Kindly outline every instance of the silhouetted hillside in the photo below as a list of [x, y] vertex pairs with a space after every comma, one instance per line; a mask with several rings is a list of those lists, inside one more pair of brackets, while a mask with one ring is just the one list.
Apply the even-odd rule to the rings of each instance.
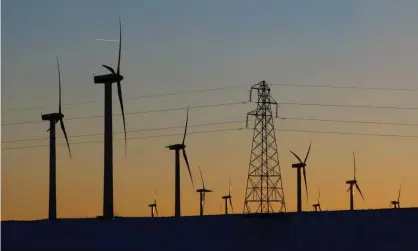
[[260, 250], [268, 248], [268, 250], [318, 250], [323, 251], [330, 250], [335, 251], [352, 250], [418, 250], [418, 237], [416, 230], [418, 223], [418, 207], [409, 209], [348, 211], [291, 213], [270, 215], [226, 215], [200, 217], [196, 216], [177, 219], [171, 218], [121, 218], [110, 221], [94, 219], [80, 219], [74, 220], [66, 219], [50, 222], [45, 220], [26, 222], [10, 221], [2, 223], [2, 250], [44, 249], [49, 248], [57, 250], [64, 248], [86, 248], [124, 250], [225, 250]]

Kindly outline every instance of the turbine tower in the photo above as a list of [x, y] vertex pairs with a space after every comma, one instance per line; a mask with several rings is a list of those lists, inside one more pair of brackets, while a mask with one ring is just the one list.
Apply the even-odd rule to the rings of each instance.
[[202, 172], [199, 165], [200, 176], [201, 175], [202, 184], [203, 188], [195, 190], [200, 194], [200, 216], [203, 216], [204, 212], [205, 198], [205, 194], [208, 192], [212, 192], [214, 191], [205, 188], [205, 185]]
[[307, 199], [308, 201], [308, 192], [306, 174], [306, 162], [308, 158], [310, 152], [311, 146], [311, 141], [305, 158], [303, 162], [302, 161], [299, 156], [294, 153], [293, 151], [289, 150], [299, 161], [298, 163], [292, 164], [292, 168], [297, 168], [297, 212], [301, 212], [302, 210], [302, 194], [301, 189], [302, 191], [301, 176], [301, 169], [303, 170], [303, 174], [305, 185]]
[[156, 192], [154, 189], [154, 201], [151, 205], [150, 203], [149, 206], [151, 209], [151, 217], [154, 217], [154, 211], [157, 216], [158, 216], [157, 204], [156, 199]]
[[400, 208], [400, 201], [401, 189], [401, 185], [398, 192], [398, 197], [397, 201], [391, 201], [391, 204], [395, 210], [395, 208]]
[[228, 212], [228, 199], [231, 207], [232, 213], [233, 211], [232, 197], [231, 190], [231, 182], [229, 177], [229, 190], [228, 195], [222, 196], [222, 200], [223, 198], [225, 202], [225, 213], [227, 216]]
[[263, 81], [250, 87], [250, 103], [253, 90], [257, 91], [258, 96], [257, 101], [257, 108], [247, 114], [246, 125], [248, 129], [248, 116], [255, 116], [255, 120], [253, 130], [253, 137], [245, 195], [244, 208], [244, 213], [262, 213], [285, 212], [286, 210], [284, 194], [276, 141], [273, 116], [271, 106], [276, 105], [276, 118], [278, 115], [278, 105], [270, 93], [270, 88], [266, 82]]
[[354, 185], [359, 192], [364, 202], [364, 198], [359, 186], [356, 179], [356, 166], [355, 155], [353, 151], [354, 169], [354, 175], [353, 180], [350, 180], [346, 181], [346, 184], [349, 184], [349, 190], [348, 188], [347, 192], [350, 192], [350, 209], [351, 211], [354, 210]]
[[46, 120], [50, 122], [50, 126], [48, 130], [50, 135], [50, 152], [49, 181], [49, 205], [48, 220], [55, 220], [57, 217], [56, 187], [56, 135], [55, 124], [60, 122], [61, 128], [65, 137], [70, 157], [71, 159], [71, 152], [66, 131], [63, 120], [64, 116], [62, 112], [61, 103], [61, 83], [59, 62], [57, 57], [57, 62], [59, 89], [59, 100], [58, 113], [42, 114], [42, 120]]
[[124, 78], [120, 73], [121, 47], [121, 22], [119, 17], [119, 26], [120, 30], [119, 35], [119, 47], [117, 71], [115, 72], [112, 67], [105, 65], [101, 65], [112, 73], [98, 76], [94, 76], [94, 84], [104, 84], [105, 88], [104, 96], [105, 100], [104, 117], [104, 178], [103, 211], [103, 219], [113, 219], [114, 217], [113, 183], [113, 139], [112, 104], [112, 84], [117, 82], [117, 88], [121, 109], [124, 129], [125, 137], [125, 155], [126, 153], [126, 128], [124, 110], [121, 86], [121, 82]]
[[315, 211], [315, 212], [319, 211], [323, 211], [321, 210], [320, 199], [320, 193], [319, 184], [318, 186], [318, 198], [317, 203], [312, 205]]
[[167, 146], [170, 150], [174, 150], [175, 152], [175, 217], [180, 217], [181, 215], [180, 194], [180, 150], [182, 150], [182, 153], [188, 169], [192, 184], [193, 188], [194, 186], [191, 172], [190, 167], [185, 149], [186, 148], [185, 141], [187, 133], [188, 119], [188, 108], [187, 106], [186, 113], [186, 122], [184, 134], [182, 143], [180, 144], [176, 144]]

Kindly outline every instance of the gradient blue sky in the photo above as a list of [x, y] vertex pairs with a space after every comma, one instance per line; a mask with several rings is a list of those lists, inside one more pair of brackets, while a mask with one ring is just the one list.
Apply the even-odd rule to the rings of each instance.
[[[148, 99], [130, 99], [142, 95], [237, 85], [250, 86], [264, 79], [271, 84], [340, 85], [416, 88], [418, 81], [418, 1], [359, 1], [237, 1], [106, 1], [2, 0], [2, 123], [40, 119], [41, 113], [53, 112], [57, 102], [57, 79], [55, 56], [60, 58], [64, 103], [95, 100], [93, 104], [64, 106], [65, 117], [103, 115], [103, 86], [93, 85], [93, 74], [103, 74], [102, 63], [117, 66], [117, 43], [96, 41], [96, 38], [117, 39], [119, 13], [123, 23], [123, 47], [121, 69], [124, 79], [123, 88], [126, 112], [176, 107], [244, 101], [248, 98], [248, 88]], [[357, 151], [359, 168], [370, 202], [358, 207], [385, 207], [395, 194], [399, 184], [405, 184], [405, 205], [417, 205], [417, 139], [406, 139], [279, 132], [278, 136], [288, 210], [294, 210], [295, 174], [289, 167], [293, 160], [287, 150], [304, 151], [312, 138], [313, 146], [309, 174], [311, 195], [318, 184], [331, 191], [320, 193], [330, 208], [346, 208], [347, 201], [344, 182], [351, 173], [351, 151]], [[174, 136], [150, 140], [130, 140], [127, 158], [123, 154], [123, 144], [115, 143], [116, 193], [116, 203], [124, 215], [147, 215], [153, 189], [157, 187], [165, 216], [172, 214], [173, 155], [162, 147], [177, 140]], [[227, 176], [232, 176], [238, 211], [242, 209], [252, 132], [246, 131], [195, 136], [191, 136], [188, 145], [196, 181], [198, 177], [197, 165], [202, 165], [208, 183], [217, 186], [208, 207], [208, 213], [219, 213], [221, 190], [227, 190]], [[48, 148], [2, 151], [2, 209], [4, 218], [39, 218], [46, 216]], [[102, 175], [102, 144], [73, 145], [74, 157], [70, 162], [65, 148], [58, 149], [59, 201], [64, 216], [97, 215], [100, 210]], [[276, 87], [271, 92], [278, 102], [328, 103], [418, 107], [417, 92], [395, 92], [337, 89]], [[280, 107], [281, 116], [335, 119], [386, 121], [418, 123], [418, 111], [285, 106]], [[290, 121], [277, 121], [277, 128], [418, 135], [417, 127], [407, 127]], [[194, 124], [243, 119], [254, 106], [244, 105], [191, 110], [190, 123]], [[184, 115], [182, 111], [127, 116], [127, 130], [183, 125]], [[9, 140], [46, 137], [47, 123], [2, 127], [2, 141]], [[67, 121], [69, 135], [103, 132], [103, 118]], [[197, 195], [191, 188], [187, 176], [182, 175], [186, 214], [197, 214]], [[2, 143], [3, 147], [48, 144], [47, 140], [15, 143]], [[46, 105], [48, 108], [11, 112], [6, 109]], [[120, 117], [114, 117], [114, 131], [122, 131]], [[387, 191], [383, 195], [376, 186], [385, 181]], [[100, 137], [76, 138], [70, 141], [100, 140]], [[153, 134], [148, 133], [130, 133], [130, 137]], [[237, 128], [244, 124], [211, 128]], [[86, 203], [84, 207], [75, 209], [72, 205]], [[114, 101], [114, 112], [119, 113], [118, 103]], [[182, 130], [171, 130], [154, 134], [177, 132]], [[135, 199], [136, 207], [129, 206]]]

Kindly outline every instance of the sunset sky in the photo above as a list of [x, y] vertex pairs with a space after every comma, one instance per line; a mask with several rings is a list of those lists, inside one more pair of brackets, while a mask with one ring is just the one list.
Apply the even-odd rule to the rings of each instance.
[[[317, 196], [316, 187], [321, 187], [321, 203], [323, 210], [347, 209], [350, 204], [345, 181], [352, 178], [352, 151], [356, 152], [358, 181], [366, 200], [355, 197], [355, 208], [386, 208], [397, 196], [397, 191], [402, 183], [401, 207], [418, 207], [418, 1], [363, 0], [343, 1], [328, 0], [310, 1], [306, 0], [262, 1], [234, 0], [195, 1], [81, 0], [62, 1], [50, 0], [2, 0], [2, 76], [1, 80], [2, 116], [1, 154], [2, 180], [2, 220], [47, 218], [48, 209], [49, 140], [9, 141], [48, 138], [48, 123], [41, 120], [41, 114], [58, 111], [58, 81], [55, 57], [60, 59], [63, 97], [65, 121], [73, 154], [70, 160], [61, 132], [57, 126], [57, 187], [58, 217], [90, 217], [102, 214], [103, 170], [103, 86], [93, 84], [93, 74], [107, 74], [100, 64], [117, 65], [117, 42], [99, 41], [95, 39], [118, 39], [118, 14], [122, 20], [122, 53], [121, 72], [125, 79], [122, 84], [126, 113], [135, 113], [126, 116], [127, 131], [184, 126], [185, 110], [148, 113], [137, 113], [143, 111], [243, 102], [247, 100], [250, 86], [264, 80], [271, 84], [272, 96], [280, 103], [333, 104], [416, 108], [412, 109], [355, 108], [280, 104], [279, 113], [282, 117], [403, 123], [412, 125], [393, 125], [276, 119], [275, 124], [287, 211], [296, 211], [296, 171], [290, 167], [295, 160], [288, 150], [304, 155], [312, 139], [312, 148], [307, 167], [309, 204], [303, 196], [303, 210], [311, 210]], [[125, 157], [123, 140], [114, 141], [114, 185], [115, 213], [124, 216], [148, 216], [155, 188], [160, 215], [171, 216], [174, 212], [174, 153], [164, 146], [181, 142], [182, 135], [146, 138], [151, 135], [182, 134], [182, 128], [129, 133], [128, 149]], [[193, 189], [183, 162], [181, 171], [182, 215], [195, 215], [199, 214], [199, 194], [194, 190], [200, 186], [198, 166], [203, 170], [206, 187], [215, 191], [206, 197], [206, 214], [221, 213], [222, 196], [228, 192], [228, 176], [232, 182], [232, 196], [235, 212], [242, 213], [252, 138], [252, 130], [232, 130], [222, 132], [189, 134], [186, 144], [195, 184]], [[189, 132], [245, 128], [245, 117], [257, 104], [242, 104], [190, 109], [189, 125], [236, 121], [244, 122], [191, 127]], [[407, 135], [416, 137], [390, 137], [280, 131], [292, 130], [373, 134]], [[121, 116], [114, 116], [114, 133], [123, 131]], [[360, 87], [355, 89], [311, 87], [315, 85]], [[114, 86], [114, 113], [121, 113]], [[177, 95], [140, 98], [146, 95], [181, 92]], [[224, 88], [220, 90], [186, 93], [195, 90], [206, 90], [211, 88]], [[416, 89], [408, 91], [386, 90], [391, 88]], [[365, 87], [387, 88], [385, 90], [370, 90]], [[122, 139], [124, 134], [116, 133], [114, 139]], [[95, 143], [73, 144], [87, 141], [100, 141]], [[99, 117], [69, 120], [65, 118]], [[43, 146], [35, 148], [20, 148], [29, 146]], [[35, 123], [11, 124], [26, 121]], [[75, 137], [87, 134], [99, 135]]]

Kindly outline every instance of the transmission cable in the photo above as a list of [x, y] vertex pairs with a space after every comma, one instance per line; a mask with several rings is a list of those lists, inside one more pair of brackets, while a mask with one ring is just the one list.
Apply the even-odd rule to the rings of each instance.
[[[171, 134], [151, 135], [147, 136], [131, 137], [126, 138], [130, 140], [133, 139], [139, 139], [154, 138], [165, 137], [183, 135], [183, 133], [173, 133], [175, 134]], [[225, 129], [211, 130], [203, 131], [191, 132], [187, 134], [194, 134], [213, 133], [217, 132], [234, 131], [241, 130], [244, 128], [233, 128], [229, 129]], [[44, 145], [27, 146], [3, 148], [0, 150], [8, 150], [19, 149], [32, 148], [49, 147], [49, 143]], [[105, 142], [102, 140], [91, 140], [93, 141], [72, 142], [70, 142], [70, 145], [84, 144], [93, 143], [98, 143]], [[113, 141], [118, 141], [123, 140], [125, 139], [113, 139]], [[65, 144], [56, 144], [57, 146], [61, 146]]]
[[[186, 110], [185, 106], [180, 108], [172, 108], [153, 110], [130, 112], [125, 113], [125, 115], [145, 114], [150, 113], [164, 112], [171, 111]], [[212, 107], [227, 106], [237, 105], [249, 103], [246, 101], [241, 101], [239, 102], [223, 103], [206, 105], [190, 106], [189, 105], [189, 109], [208, 108]], [[3, 123], [2, 126], [17, 125], [26, 124], [43, 123], [43, 121], [39, 120], [32, 120], [34, 121], [13, 122], [7, 123]], [[74, 117], [66, 118], [66, 121], [73, 120], [87, 119], [100, 118], [104, 117], [104, 115], [91, 115], [93, 116], [88, 116]], [[112, 114], [112, 116], [120, 116], [121, 114], [119, 113], [117, 114]]]
[[[313, 85], [291, 84], [268, 84], [274, 86], [293, 87], [300, 88], [318, 88], [341, 89], [356, 89], [363, 90], [386, 91], [399, 91], [414, 92], [418, 91], [418, 89], [408, 88], [396, 88], [374, 87], [348, 86], [319, 85]], [[188, 90], [184, 91], [163, 93], [157, 94], [153, 94], [141, 96], [128, 97], [127, 99], [145, 99], [162, 97], [167, 96], [173, 96], [183, 94], [187, 94], [205, 92], [222, 90], [240, 88], [250, 88], [250, 85], [236, 85], [230, 86], [213, 88], [209, 88], [194, 90]], [[10, 108], [3, 110], [7, 112], [10, 111], [19, 111], [37, 109], [51, 107], [51, 105], [40, 105], [36, 106], [17, 108]], [[99, 101], [94, 101], [84, 101], [69, 103], [64, 103], [63, 106], [81, 105], [86, 104], [91, 104], [101, 102]]]
[[[128, 133], [139, 132], [156, 131], [160, 130], [177, 129], [184, 129], [184, 125], [180, 126], [163, 127], [155, 128], [149, 128], [143, 129], [129, 130], [125, 131]], [[199, 127], [215, 125], [243, 123], [245, 123], [245, 120], [237, 120], [235, 121], [231, 121], [217, 122], [200, 124], [188, 125], [188, 127]], [[32, 141], [47, 140], [50, 138], [48, 137], [41, 137], [39, 138], [23, 139], [17, 140], [13, 140], [3, 141], [0, 143], [12, 143], [23, 142]], [[67, 136], [71, 139], [74, 138], [84, 137], [95, 136], [102, 136], [103, 132], [101, 133], [93, 133], [87, 134], [72, 135]], [[121, 131], [119, 132], [113, 132], [113, 134], [121, 134], [125, 132]], [[65, 138], [61, 136], [55, 138]]]
[[[310, 121], [325, 122], [345, 123], [372, 124], [384, 125], [405, 126], [418, 126], [418, 123], [407, 123], [389, 122], [373, 121], [351, 120], [345, 120], [327, 119], [315, 118], [293, 117], [285, 117], [279, 116], [278, 118], [282, 120]], [[189, 127], [197, 127], [217, 125], [228, 124], [245, 123], [245, 120], [233, 120], [231, 121], [227, 121], [215, 122], [199, 124], [189, 125]], [[169, 126], [171, 127], [166, 127], [148, 128], [142, 129], [128, 130], [127, 133], [154, 131], [173, 129], [181, 129], [185, 126]], [[35, 138], [15, 140], [2, 141], [1, 143], [12, 143], [33, 141], [46, 140], [50, 137], [41, 137], [39, 138]], [[100, 136], [104, 133], [91, 133], [89, 134], [82, 134], [69, 136], [69, 138], [74, 138], [94, 136]], [[118, 134], [125, 133], [122, 131], [120, 132], [114, 132], [114, 134]], [[58, 138], [63, 138], [65, 137], [59, 136]], [[250, 119], [249, 122], [253, 122]]]
[[[411, 135], [389, 134], [383, 134], [365, 133], [349, 132], [327, 131], [306, 130], [288, 129], [275, 129], [275, 131], [284, 132], [312, 133], [321, 134], [327, 134], [346, 135], [369, 136], [383, 137], [406, 138], [418, 138], [418, 135]], [[254, 130], [251, 128], [245, 128], [242, 127], [238, 128], [221, 129], [209, 131], [199, 131], [187, 133], [190, 134], [196, 134], [211, 133], [220, 132], [233, 131]], [[156, 138], [173, 136], [184, 135], [181, 133], [177, 133], [175, 134], [166, 134], [145, 136], [135, 137], [129, 137], [126, 139], [139, 139]], [[1, 151], [7, 150], [28, 149], [32, 148], [49, 147], [49, 145], [44, 145], [24, 146], [18, 147], [14, 147], [2, 148]], [[72, 145], [94, 143], [102, 143], [104, 140], [97, 140], [93, 141], [87, 141], [69, 143]], [[120, 139], [114, 139], [114, 141], [125, 140], [122, 138]], [[67, 146], [64, 144], [57, 144], [57, 146]]]
[[[326, 107], [343, 107], [347, 108], [376, 109], [384, 109], [405, 110], [418, 110], [418, 107], [408, 107], [386, 106], [359, 105], [330, 104], [314, 103], [285, 102], [279, 103], [279, 105], [311, 106]], [[240, 102], [236, 102], [216, 104], [208, 105], [190, 106], [189, 109], [204, 108], [224, 106], [229, 106], [243, 104], [247, 104], [251, 102], [245, 101]], [[125, 115], [143, 114], [150, 113], [162, 112], [182, 110], [186, 108], [169, 108], [165, 109], [142, 111], [125, 113]], [[40, 120], [35, 120], [33, 121], [13, 122], [1, 124], [3, 126], [18, 125], [25, 124], [44, 123]], [[105, 117], [102, 115], [91, 115], [93, 116], [71, 117], [66, 119], [67, 121], [70, 120], [91, 119]], [[119, 116], [122, 114], [114, 114], [111, 116]]]

